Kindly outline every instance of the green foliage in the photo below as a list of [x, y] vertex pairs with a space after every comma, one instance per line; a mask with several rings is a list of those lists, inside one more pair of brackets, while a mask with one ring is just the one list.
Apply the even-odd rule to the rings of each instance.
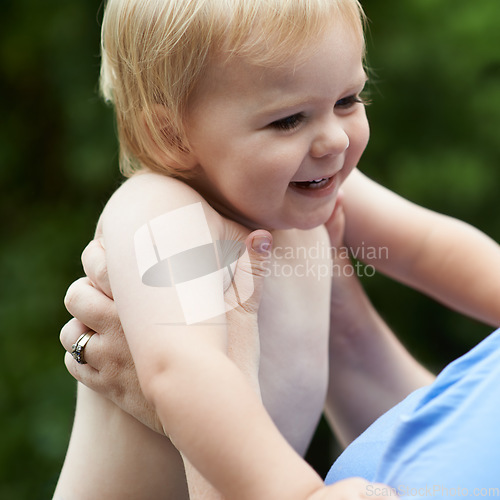
[[63, 350], [58, 341], [59, 330], [69, 317], [62, 304], [67, 285], [82, 274], [79, 256], [86, 243], [92, 236], [96, 220], [105, 201], [117, 184], [116, 148], [111, 111], [101, 103], [95, 91], [99, 65], [99, 28], [96, 16], [100, 2], [85, 0], [57, 1], [17, 0], [2, 2], [2, 14], [0, 22], [0, 89], [2, 116], [0, 123], [0, 208], [2, 231], [0, 250], [0, 307], [2, 359], [0, 382], [0, 499], [25, 499], [50, 498], [64, 456], [71, 427], [74, 404], [75, 385], [66, 372], [63, 362]]
[[[500, 220], [496, 195], [500, 177], [500, 152], [497, 135], [500, 128], [500, 57], [498, 50], [500, 34], [495, 24], [500, 15], [500, 3], [493, 1], [442, 0], [438, 2], [423, 0], [374, 2], [365, 0], [363, 5], [370, 20], [368, 35], [368, 63], [371, 79], [370, 90], [373, 103], [368, 110], [372, 133], [370, 144], [360, 164], [360, 168], [383, 184], [418, 204], [466, 220], [500, 241]], [[419, 295], [379, 276], [365, 283], [373, 300], [390, 323], [418, 356], [436, 369], [465, 351], [490, 330], [447, 311]]]
[[[112, 113], [97, 96], [100, 0], [3, 0], [0, 24], [0, 93], [2, 116], [0, 123], [0, 213], [3, 227], [0, 250], [0, 307], [2, 359], [0, 386], [0, 498], [21, 499], [50, 498], [64, 455], [73, 416], [74, 384], [63, 365], [63, 350], [58, 343], [58, 331], [69, 318], [61, 302], [68, 284], [82, 274], [78, 256], [91, 236], [101, 208], [119, 181], [116, 144]], [[496, 193], [500, 181], [498, 135], [500, 128], [500, 31], [496, 25], [500, 16], [500, 3], [496, 0], [387, 0], [380, 2], [366, 0], [362, 2], [371, 21], [368, 36], [368, 59], [371, 70], [371, 105], [368, 111], [373, 134], [360, 168], [390, 188], [427, 207], [465, 219], [500, 241], [500, 218]], [[466, 320], [414, 292], [379, 276], [366, 280], [366, 287], [383, 314], [418, 357], [437, 369], [473, 345], [490, 329]]]

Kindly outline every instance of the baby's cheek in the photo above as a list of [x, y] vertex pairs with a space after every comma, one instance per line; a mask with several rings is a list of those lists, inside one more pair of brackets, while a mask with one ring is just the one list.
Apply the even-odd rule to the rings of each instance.
[[361, 124], [353, 131], [352, 138], [349, 149], [350, 149], [348, 162], [349, 166], [355, 167], [359, 161], [367, 146], [369, 139], [369, 128], [367, 122], [365, 126]]
[[370, 132], [369, 122], [368, 122], [365, 111], [363, 109], [363, 119], [361, 119], [358, 125], [358, 131], [357, 136], [359, 137], [360, 147], [362, 149], [361, 154], [367, 146], [369, 140]]

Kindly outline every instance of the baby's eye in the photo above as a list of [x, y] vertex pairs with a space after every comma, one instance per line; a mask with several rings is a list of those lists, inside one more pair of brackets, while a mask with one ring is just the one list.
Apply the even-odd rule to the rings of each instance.
[[367, 104], [365, 100], [359, 95], [352, 95], [341, 99], [336, 102], [335, 107], [337, 108], [344, 109], [348, 109], [358, 103], [365, 104]]
[[281, 130], [288, 131], [297, 128], [304, 119], [304, 115], [302, 113], [298, 113], [275, 121], [269, 124], [269, 126], [276, 129]]

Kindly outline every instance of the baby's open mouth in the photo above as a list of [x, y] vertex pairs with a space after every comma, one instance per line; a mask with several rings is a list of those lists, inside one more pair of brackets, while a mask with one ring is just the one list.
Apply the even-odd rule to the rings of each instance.
[[328, 185], [333, 178], [333, 176], [331, 177], [322, 178], [309, 181], [299, 181], [291, 182], [290, 184], [297, 188], [306, 189], [320, 189]]

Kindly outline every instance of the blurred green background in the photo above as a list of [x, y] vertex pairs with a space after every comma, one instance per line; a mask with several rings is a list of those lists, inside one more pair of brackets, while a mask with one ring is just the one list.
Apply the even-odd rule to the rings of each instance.
[[[101, 0], [1, 0], [0, 28], [0, 210], [2, 231], [0, 250], [0, 430], [0, 499], [49, 499], [62, 463], [72, 423], [75, 384], [65, 370], [57, 333], [69, 317], [62, 302], [66, 287], [81, 274], [80, 253], [92, 235], [99, 212], [120, 181], [112, 113], [100, 100], [96, 92], [99, 66], [99, 22], [102, 12]], [[371, 21], [368, 33], [368, 62], [372, 70], [371, 105], [368, 110], [372, 131], [371, 142], [359, 168], [385, 185], [419, 204], [467, 220], [500, 241], [500, 202], [496, 199], [500, 182], [500, 29], [500, 2], [496, 0], [366, 0], [362, 2]], [[484, 337], [492, 329], [464, 318], [378, 275], [365, 283], [376, 305], [416, 356], [436, 371]], [[323, 474], [331, 460], [329, 441], [322, 424], [308, 457]]]

